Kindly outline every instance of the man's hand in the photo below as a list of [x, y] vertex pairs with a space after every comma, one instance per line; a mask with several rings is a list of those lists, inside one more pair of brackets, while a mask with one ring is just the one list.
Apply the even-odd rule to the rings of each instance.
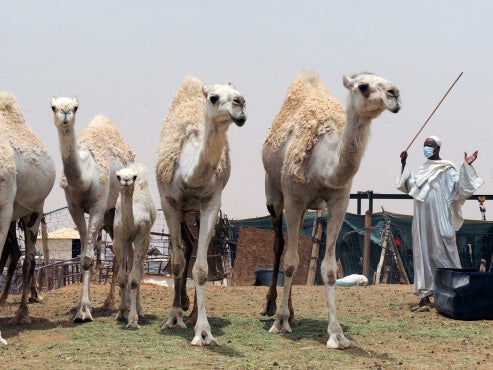
[[406, 164], [406, 162], [408, 155], [407, 151], [402, 151], [400, 155], [402, 168], [404, 168]]
[[471, 165], [477, 158], [478, 152], [478, 150], [477, 149], [474, 153], [469, 156], [468, 156], [466, 152], [464, 152], [464, 160], [465, 160], [467, 164]]

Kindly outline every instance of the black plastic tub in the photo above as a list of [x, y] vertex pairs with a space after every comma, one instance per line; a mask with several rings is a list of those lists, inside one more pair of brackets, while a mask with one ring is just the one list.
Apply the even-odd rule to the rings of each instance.
[[493, 272], [480, 272], [470, 269], [454, 269], [438, 268], [436, 274], [435, 283], [436, 285], [434, 299], [435, 297], [435, 306], [438, 312], [454, 319], [465, 320], [493, 319]]
[[[255, 271], [255, 275], [256, 279], [254, 285], [257, 286], [270, 286], [273, 274], [273, 269], [271, 268], [256, 268]], [[281, 270], [279, 270], [278, 275], [277, 286], [283, 286], [284, 284], [284, 272]]]

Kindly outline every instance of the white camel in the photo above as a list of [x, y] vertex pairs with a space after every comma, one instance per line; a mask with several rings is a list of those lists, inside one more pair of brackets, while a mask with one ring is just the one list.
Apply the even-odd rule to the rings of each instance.
[[[35, 265], [35, 245], [45, 200], [52, 188], [56, 177], [55, 165], [44, 144], [26, 124], [15, 97], [10, 92], [0, 92], [0, 115], [1, 129], [8, 139], [12, 151], [15, 164], [15, 170], [5, 161], [7, 168], [2, 168], [4, 175], [10, 171], [15, 171], [14, 178], [9, 177], [8, 181], [15, 179], [16, 184], [13, 189], [8, 182], [5, 189], [1, 189], [3, 201], [8, 203], [1, 207], [0, 246], [0, 255], [2, 254], [5, 242], [11, 223], [20, 220], [24, 226], [25, 242], [25, 256], [23, 266], [23, 288], [19, 310], [12, 321], [16, 323], [31, 323], [27, 302], [28, 291], [31, 290], [32, 300], [37, 301], [41, 300], [33, 286], [32, 282]], [[12, 194], [14, 198], [12, 203]]]
[[[262, 157], [265, 170], [265, 181], [266, 203], [275, 230], [274, 250], [275, 262], [272, 282], [267, 294], [267, 301], [262, 314], [275, 315], [275, 320], [270, 330], [271, 334], [292, 332], [289, 321], [294, 319], [291, 297], [292, 279], [299, 265], [298, 246], [300, 228], [306, 209], [327, 209], [329, 216], [326, 234], [326, 249], [321, 268], [321, 274], [326, 288], [329, 316], [327, 347], [343, 349], [352, 346], [351, 340], [346, 339], [336, 316], [335, 287], [337, 268], [335, 256], [336, 241], [348, 204], [352, 180], [358, 169], [368, 141], [370, 130], [370, 123], [386, 109], [394, 113], [400, 110], [399, 90], [390, 82], [373, 74], [363, 73], [343, 78], [343, 84], [349, 91], [346, 115], [337, 100], [332, 98], [317, 75], [310, 73], [303, 73], [295, 79], [289, 88], [281, 110], [275, 118], [269, 133], [263, 144]], [[282, 219], [283, 209], [286, 216], [288, 239], [284, 260], [285, 280], [281, 306], [276, 310], [276, 279], [284, 244], [282, 229]]]
[[138, 318], [142, 315], [140, 291], [140, 286], [143, 276], [143, 266], [150, 242], [150, 232], [156, 217], [157, 213], [148, 185], [147, 172], [144, 166], [140, 164], [134, 164], [116, 171], [116, 176], [120, 185], [120, 193], [116, 205], [114, 228], [114, 250], [118, 264], [118, 283], [120, 287], [120, 304], [117, 319], [128, 322], [126, 328], [139, 329]]
[[203, 86], [198, 79], [189, 77], [185, 79], [175, 96], [163, 125], [161, 133], [156, 174], [162, 207], [171, 236], [172, 251], [171, 268], [175, 279], [174, 298], [167, 322], [163, 325], [162, 329], [184, 327], [180, 280], [184, 273], [185, 263], [184, 248], [182, 244], [182, 227], [186, 227], [184, 215], [188, 212], [200, 212], [200, 225], [197, 256], [192, 272], [195, 284], [198, 311], [194, 337], [191, 343], [198, 346], [218, 344], [212, 335], [205, 308], [205, 286], [208, 274], [207, 251], [218, 217], [221, 201], [221, 194], [230, 176], [230, 163], [227, 131], [231, 123], [241, 126], [246, 122], [245, 99], [231, 84]]
[[[82, 247], [80, 259], [82, 268], [82, 292], [74, 322], [82, 322], [93, 321], [91, 310], [90, 285], [90, 270], [93, 264], [94, 256], [94, 248], [100, 229], [104, 228], [113, 239], [114, 210], [119, 192], [119, 184], [116, 177], [116, 171], [134, 162], [135, 154], [124, 141], [114, 124], [107, 118], [101, 115], [95, 116], [85, 129], [76, 138], [75, 129], [75, 115], [78, 108], [78, 99], [62, 97], [58, 98], [52, 97], [51, 106], [54, 113], [54, 122], [58, 132], [64, 174], [61, 180], [61, 185], [64, 190], [69, 211], [80, 234]], [[85, 214], [89, 215], [86, 225]]]
[[[3, 184], [0, 187], [0, 256], [2, 256], [4, 246], [10, 226], [12, 217], [14, 200], [16, 189], [16, 169], [14, 157], [14, 153], [7, 137], [5, 125], [1, 119], [0, 122], [0, 184]], [[6, 339], [3, 339], [0, 331], [0, 345], [7, 345]], [[0, 272], [0, 274], [3, 270], [3, 266]]]

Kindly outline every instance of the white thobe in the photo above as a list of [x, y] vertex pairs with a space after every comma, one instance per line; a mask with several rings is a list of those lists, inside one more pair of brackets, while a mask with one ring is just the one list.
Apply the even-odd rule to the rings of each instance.
[[461, 167], [459, 173], [451, 162], [443, 160], [426, 160], [416, 173], [410, 172], [406, 166], [396, 182], [397, 189], [412, 196], [414, 200], [414, 214], [412, 226], [414, 273], [414, 293], [422, 298], [432, 295], [435, 288], [435, 276], [436, 268], [461, 268], [459, 256], [457, 248], [455, 231], [459, 229], [463, 223], [461, 212], [461, 207], [466, 199], [470, 197], [483, 183], [476, 173], [473, 167], [464, 162]]

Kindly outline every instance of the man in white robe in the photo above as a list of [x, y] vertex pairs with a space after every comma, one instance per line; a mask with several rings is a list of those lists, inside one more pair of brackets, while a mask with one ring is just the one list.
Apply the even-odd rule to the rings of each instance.
[[431, 136], [425, 140], [423, 150], [426, 160], [422, 166], [414, 174], [406, 167], [407, 151], [401, 152], [401, 172], [396, 185], [397, 189], [414, 197], [414, 214], [412, 226], [414, 273], [414, 293], [420, 297], [419, 304], [411, 309], [415, 311], [423, 307], [434, 307], [430, 300], [435, 288], [435, 274], [436, 268], [462, 268], [457, 248], [455, 231], [462, 227], [463, 221], [461, 213], [461, 207], [466, 199], [470, 197], [483, 183], [476, 173], [471, 164], [477, 159], [478, 150], [469, 156], [464, 152], [464, 161], [458, 171], [451, 161], [442, 160], [439, 155], [442, 142], [437, 136]]

